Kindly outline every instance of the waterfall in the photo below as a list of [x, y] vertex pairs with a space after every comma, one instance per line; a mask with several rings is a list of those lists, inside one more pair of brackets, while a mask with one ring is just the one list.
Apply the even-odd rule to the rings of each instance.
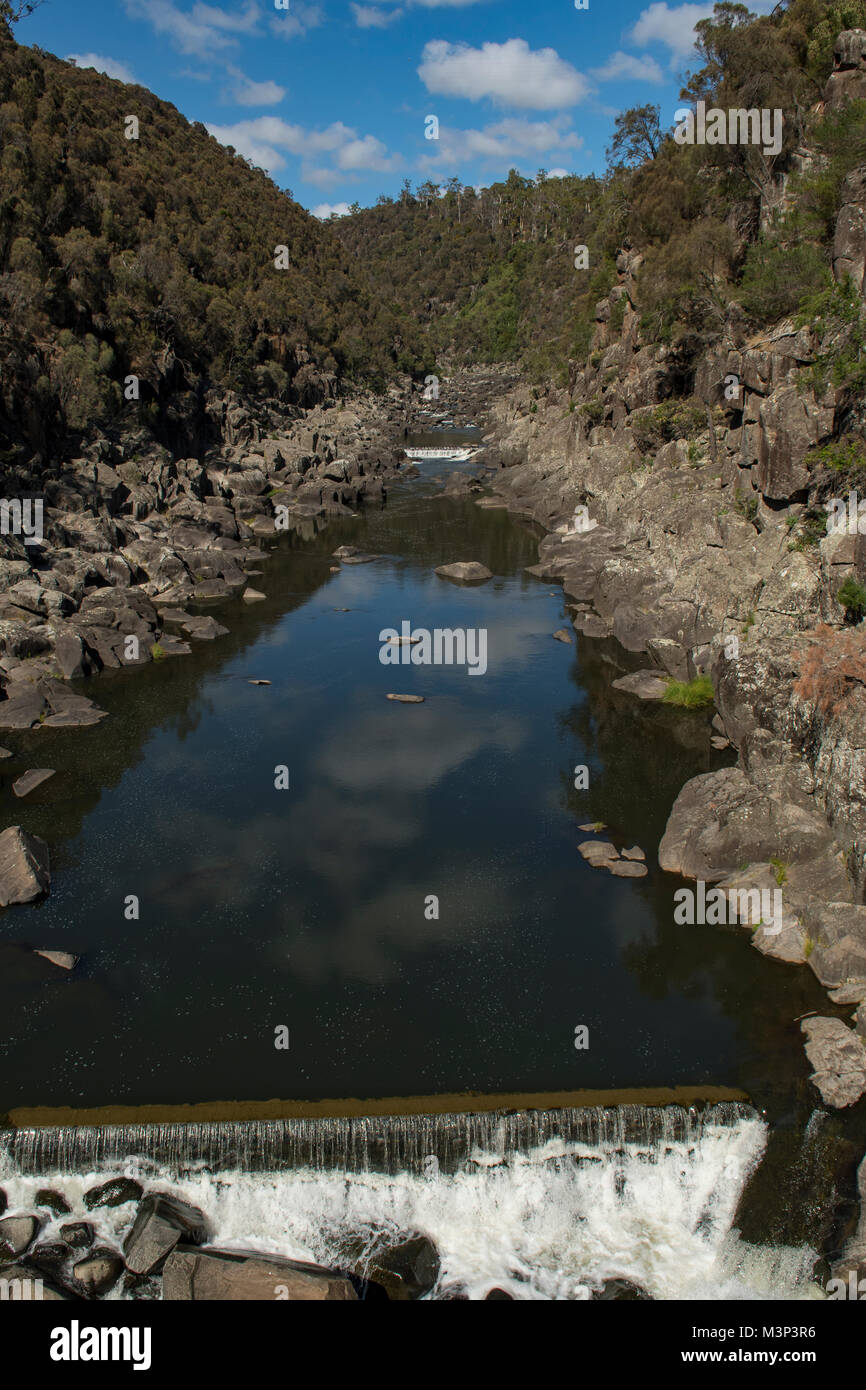
[[748, 1105], [731, 1102], [701, 1107], [628, 1105], [511, 1112], [455, 1113], [259, 1121], [45, 1127], [0, 1131], [0, 1155], [20, 1173], [90, 1171], [134, 1157], [149, 1160], [177, 1174], [200, 1168], [254, 1172], [304, 1168], [353, 1172], [422, 1172], [432, 1155], [442, 1172], [453, 1173], [476, 1152], [503, 1159], [514, 1153], [536, 1150], [555, 1140], [589, 1151], [615, 1150], [632, 1145], [646, 1150], [650, 1161], [667, 1145], [698, 1143], [708, 1127], [729, 1126], [757, 1116]]
[[225, 1249], [254, 1249], [339, 1268], [374, 1257], [380, 1247], [421, 1233], [434, 1242], [442, 1263], [435, 1297], [483, 1298], [495, 1286], [522, 1300], [586, 1300], [609, 1279], [628, 1279], [658, 1299], [788, 1299], [821, 1296], [811, 1278], [816, 1254], [806, 1246], [754, 1245], [741, 1240], [733, 1224], [744, 1187], [766, 1151], [767, 1125], [746, 1104], [726, 1103], [697, 1107], [628, 1105], [554, 1110], [242, 1122], [39, 1128], [0, 1131], [0, 1181], [12, 1210], [33, 1210], [40, 1186], [62, 1191], [71, 1213], [46, 1221], [40, 1239], [57, 1239], [62, 1221], [89, 1220], [97, 1224], [99, 1241], [120, 1248], [134, 1218], [136, 1202], [90, 1211], [84, 1198], [91, 1187], [118, 1173], [137, 1178], [145, 1190], [171, 1190], [207, 1213], [213, 1244]]

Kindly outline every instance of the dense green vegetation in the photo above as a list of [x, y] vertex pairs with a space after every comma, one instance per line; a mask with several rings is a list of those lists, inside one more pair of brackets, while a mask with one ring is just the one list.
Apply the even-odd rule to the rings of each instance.
[[[315, 391], [317, 373], [380, 382], [396, 370], [421, 371], [428, 363], [423, 350], [410, 344], [401, 315], [384, 305], [354, 272], [341, 242], [258, 171], [142, 87], [127, 86], [15, 43], [0, 15], [0, 433], [46, 447], [55, 433], [109, 420], [121, 409], [125, 377], [133, 373], [141, 379], [140, 420], [158, 425], [167, 398], [215, 383], [303, 402]], [[275, 268], [276, 247], [287, 246], [289, 269]], [[139, 118], [139, 139], [127, 139], [127, 115]]]
[[[845, 28], [866, 27], [866, 0], [793, 0], [783, 12], [756, 19], [743, 4], [717, 3], [714, 16], [697, 25], [702, 66], [688, 80], [682, 99], [720, 106], [784, 110], [783, 141], [778, 155], [766, 155], [754, 145], [679, 145], [659, 125], [659, 107], [642, 106], [623, 113], [616, 120], [605, 178], [526, 179], [515, 173], [479, 193], [451, 178], [442, 197], [430, 182], [335, 223], [335, 228], [378, 293], [426, 327], [437, 352], [449, 350], [468, 360], [494, 361], [519, 358], [534, 377], [565, 377], [568, 357], [586, 360], [593, 331], [595, 305], [615, 280], [614, 257], [624, 244], [644, 254], [638, 287], [645, 338], [673, 344], [689, 359], [721, 337], [732, 315], [755, 328], [796, 313], [846, 331], [815, 374], [860, 390], [866, 387], [860, 305], [831, 281], [830, 246], [844, 177], [866, 159], [866, 102], [855, 103], [822, 118], [814, 110], [831, 69], [834, 37]], [[815, 152], [813, 163], [802, 169], [796, 153], [805, 142]], [[589, 269], [575, 269], [575, 246], [589, 248]], [[787, 196], [780, 202], [780, 177], [788, 175]]]
[[[613, 287], [621, 247], [642, 253], [637, 295], [645, 340], [670, 344], [680, 357], [683, 388], [698, 354], [724, 337], [732, 322], [752, 331], [787, 316], [821, 327], [828, 347], [805, 383], [866, 395], [866, 340], [860, 296], [852, 285], [835, 285], [829, 270], [832, 236], [847, 173], [866, 161], [866, 101], [823, 116], [817, 109], [839, 30], [866, 26], [866, 0], [792, 0], [786, 10], [756, 19], [742, 4], [722, 3], [698, 26], [700, 66], [687, 80], [683, 100], [785, 110], [784, 137], [778, 155], [764, 155], [756, 145], [678, 145], [660, 126], [657, 106], [638, 107], [617, 116], [604, 177], [526, 178], [515, 172], [480, 192], [450, 178], [443, 189], [429, 182], [322, 226], [260, 172], [153, 95], [14, 43], [7, 23], [29, 0], [0, 0], [0, 460], [19, 442], [44, 451], [60, 436], [131, 416], [123, 382], [132, 373], [143, 383], [138, 421], [163, 431], [179, 400], [199, 402], [210, 385], [307, 404], [330, 381], [381, 385], [395, 372], [422, 375], [444, 361], [519, 361], [533, 379], [562, 381], [590, 355], [597, 303]], [[649, 449], [678, 431], [704, 428], [688, 402], [676, 418], [659, 407], [636, 422]], [[126, 139], [127, 115], [140, 119], [140, 139]], [[274, 267], [275, 247], [288, 246], [288, 269]], [[613, 304], [611, 326], [622, 323], [625, 299]]]

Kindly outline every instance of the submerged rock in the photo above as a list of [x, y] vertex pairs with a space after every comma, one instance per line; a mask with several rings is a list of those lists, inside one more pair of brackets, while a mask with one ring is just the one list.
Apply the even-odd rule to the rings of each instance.
[[41, 768], [39, 769], [31, 769], [27, 771], [13, 783], [12, 790], [16, 797], [23, 798], [56, 774], [54, 769]]
[[389, 693], [386, 698], [390, 701], [413, 704], [424, 702], [425, 697], [416, 695]]
[[41, 1189], [37, 1191], [34, 1201], [37, 1207], [47, 1207], [56, 1215], [62, 1215], [69, 1214], [72, 1209], [63, 1194], [53, 1189]]
[[50, 863], [48, 847], [41, 839], [26, 832], [19, 826], [13, 826], [0, 833], [0, 907], [31, 902], [48, 891], [50, 884]]
[[597, 840], [589, 840], [578, 845], [579, 854], [594, 867], [601, 867], [618, 858], [618, 853], [615, 847], [608, 842]]

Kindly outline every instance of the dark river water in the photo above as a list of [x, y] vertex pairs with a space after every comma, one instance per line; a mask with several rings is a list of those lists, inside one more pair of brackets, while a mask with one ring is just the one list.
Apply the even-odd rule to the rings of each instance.
[[[97, 728], [9, 737], [17, 757], [3, 765], [2, 815], [49, 842], [54, 880], [47, 901], [0, 917], [0, 1113], [17, 1106], [87, 1106], [691, 1085], [740, 1087], [760, 1106], [782, 1114], [803, 1095], [807, 1070], [796, 1018], [824, 1001], [809, 971], [764, 960], [741, 929], [674, 925], [672, 896], [680, 881], [659, 871], [655, 854], [674, 798], [686, 779], [722, 762], [709, 748], [708, 715], [647, 705], [609, 688], [626, 659], [603, 643], [562, 644], [551, 637], [567, 620], [560, 593], [523, 571], [537, 559], [533, 528], [467, 499], [446, 499], [423, 477], [392, 490], [387, 508], [280, 541], [254, 583], [268, 599], [213, 609], [232, 634], [139, 672], [84, 684], [111, 716]], [[406, 620], [414, 627], [486, 630], [487, 668], [383, 665], [379, 633]], [[649, 877], [621, 881], [581, 860], [579, 823], [603, 821], [618, 844], [644, 847]], [[434, 575], [434, 566], [468, 558], [486, 563], [495, 577], [481, 587], [459, 588]], [[22, 803], [12, 796], [11, 781], [29, 766], [55, 766], [58, 776]], [[73, 974], [59, 971], [23, 947], [63, 948], [83, 957]], [[346, 542], [381, 558], [330, 574], [333, 550]], [[424, 704], [389, 703], [388, 692], [424, 694]], [[576, 765], [589, 767], [589, 789], [574, 787]], [[575, 1029], [589, 1028], [589, 1048], [576, 1050]], [[138, 921], [124, 915], [130, 894], [140, 901]], [[278, 1027], [289, 1029], [288, 1050], [274, 1047]], [[289, 789], [275, 788], [278, 767], [288, 768]]]

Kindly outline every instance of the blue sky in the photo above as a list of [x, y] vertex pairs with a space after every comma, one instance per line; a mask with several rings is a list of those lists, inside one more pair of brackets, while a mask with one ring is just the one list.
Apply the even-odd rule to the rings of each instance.
[[[659, 102], [664, 125], [673, 124], [682, 76], [695, 64], [693, 23], [712, 12], [712, 4], [595, 0], [579, 11], [570, 0], [217, 0], [48, 0], [16, 29], [18, 39], [147, 87], [246, 155], [318, 216], [397, 193], [406, 177], [414, 184], [457, 176], [465, 183], [490, 184], [514, 167], [524, 174], [602, 172], [615, 114], [631, 105]], [[425, 138], [429, 115], [438, 118], [438, 139]], [[775, 0], [759, 0], [752, 8], [765, 14]]]

